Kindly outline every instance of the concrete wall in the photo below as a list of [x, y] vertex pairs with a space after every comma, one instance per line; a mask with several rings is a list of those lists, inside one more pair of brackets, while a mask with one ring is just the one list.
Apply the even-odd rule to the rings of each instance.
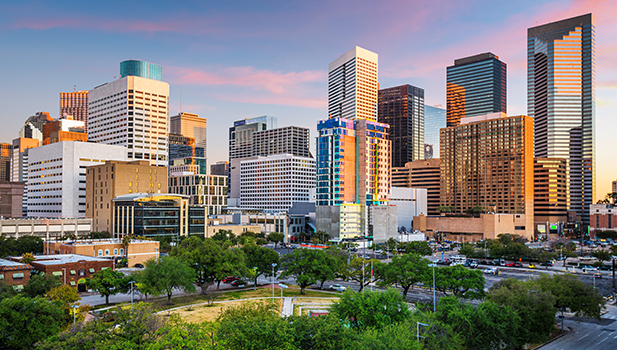
[[412, 223], [413, 217], [422, 214], [427, 215], [427, 198], [428, 190], [424, 188], [391, 187], [391, 191], [389, 204], [397, 206], [398, 220], [397, 228], [405, 227], [408, 232], [412, 230]]
[[319, 231], [323, 231], [328, 233], [331, 240], [340, 240], [340, 206], [316, 206], [316, 229]]
[[496, 239], [501, 234], [514, 234], [522, 236], [528, 239], [533, 239], [533, 227], [526, 226], [527, 221], [524, 214], [481, 214], [481, 217], [463, 217], [427, 216], [421, 215], [414, 218], [414, 222], [413, 229], [427, 234], [427, 236], [434, 238], [443, 238], [449, 240], [455, 240], [462, 242], [477, 241], [483, 239]]
[[59, 238], [66, 234], [74, 234], [78, 236], [83, 236], [89, 234], [93, 228], [92, 219], [4, 219], [0, 221], [0, 234], [4, 234], [8, 237], [12, 237], [17, 238], [22, 235], [32, 235], [40, 237], [46, 240], [54, 238]]
[[396, 238], [398, 235], [398, 210], [397, 206], [391, 205], [386, 206], [371, 206], [370, 210], [373, 238], [374, 243], [383, 243], [392, 238]]

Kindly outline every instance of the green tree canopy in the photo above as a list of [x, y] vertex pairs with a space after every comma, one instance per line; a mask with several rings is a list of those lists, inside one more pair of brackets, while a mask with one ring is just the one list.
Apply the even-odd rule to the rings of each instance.
[[195, 271], [177, 258], [169, 256], [166, 256], [159, 259], [158, 264], [153, 260], [149, 260], [144, 269], [143, 274], [149, 277], [148, 279], [142, 278], [138, 278], [139, 282], [146, 286], [147, 290], [154, 295], [165, 294], [169, 305], [171, 298], [174, 289], [180, 289], [186, 292], [194, 292], [196, 289], [194, 284], [195, 280]]
[[542, 273], [533, 283], [537, 290], [548, 292], [554, 297], [554, 306], [563, 313], [568, 309], [577, 316], [595, 318], [599, 320], [601, 315], [601, 311], [605, 303], [604, 298], [592, 287], [579, 280], [577, 276], [569, 274], [559, 274], [551, 276]]
[[381, 329], [389, 325], [401, 322], [411, 315], [408, 305], [400, 294], [398, 290], [393, 289], [389, 289], [385, 292], [379, 291], [371, 292], [373, 291], [357, 292], [348, 290], [343, 293], [339, 301], [332, 304], [331, 311], [336, 314], [338, 318], [346, 321], [353, 329], [363, 329], [370, 328]]
[[471, 299], [481, 299], [484, 295], [484, 290], [485, 280], [481, 271], [477, 270], [471, 270], [460, 265], [448, 266], [436, 269], [435, 285], [436, 285], [435, 289], [445, 294], [447, 296], [451, 292], [454, 296]]
[[242, 247], [242, 251], [244, 252], [245, 259], [245, 263], [247, 270], [255, 271], [256, 272], [250, 276], [253, 278], [254, 284], [256, 287], [258, 277], [262, 275], [268, 276], [272, 276], [272, 263], [276, 264], [275, 273], [278, 269], [279, 265], [279, 254], [273, 250], [253, 244], [248, 244]]
[[43, 274], [33, 274], [27, 284], [24, 287], [24, 294], [30, 297], [43, 296], [53, 288], [58, 287], [63, 284], [58, 276], [54, 276]]
[[275, 248], [277, 247], [278, 243], [279, 243], [283, 242], [285, 237], [283, 233], [276, 232], [272, 232], [268, 234], [267, 239], [269, 241], [275, 243]]
[[393, 255], [391, 263], [380, 265], [381, 267], [378, 271], [379, 276], [382, 281], [380, 284], [388, 286], [394, 284], [401, 286], [403, 289], [403, 299], [405, 299], [410, 288], [416, 283], [432, 281], [432, 272], [428, 266], [429, 262], [427, 259], [423, 259], [419, 254], [406, 254], [401, 256]]
[[109, 304], [109, 296], [127, 292], [129, 288], [129, 279], [122, 273], [118, 271], [114, 271], [111, 269], [105, 269], [95, 273], [91, 278], [87, 279], [86, 284], [89, 288], [96, 290], [100, 295], [104, 296], [107, 304]]
[[209, 285], [215, 283], [217, 276], [217, 267], [219, 263], [223, 258], [223, 247], [211, 238], [202, 239], [196, 236], [192, 236], [182, 241], [179, 246], [173, 248], [170, 255], [178, 258], [196, 270], [202, 292], [205, 293]]
[[412, 242], [403, 242], [398, 244], [397, 247], [398, 251], [407, 254], [418, 254], [422, 256], [429, 256], [433, 254], [433, 250], [430, 247], [426, 241], [414, 241]]
[[296, 277], [296, 283], [301, 287], [301, 294], [305, 294], [305, 288], [310, 285], [324, 278], [324, 274], [320, 269], [328, 269], [330, 272], [336, 270], [336, 266], [328, 266], [328, 264], [335, 263], [335, 259], [331, 258], [324, 252], [320, 250], [304, 249], [295, 249], [293, 252], [282, 257], [281, 261], [284, 271], [281, 275], [281, 278], [285, 278], [293, 275]]
[[[362, 291], [364, 287], [370, 284], [372, 280], [372, 276], [374, 282], [378, 282], [378, 281], [382, 274], [375, 274], [374, 271], [382, 271], [382, 264], [379, 260], [375, 259], [367, 260], [358, 257], [354, 257], [350, 262], [345, 273], [345, 278], [356, 282], [360, 284], [360, 287], [359, 291]], [[372, 275], [371, 266], [373, 267], [373, 274]]]

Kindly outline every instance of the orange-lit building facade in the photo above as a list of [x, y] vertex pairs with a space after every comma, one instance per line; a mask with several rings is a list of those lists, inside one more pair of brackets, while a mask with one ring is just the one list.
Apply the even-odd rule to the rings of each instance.
[[550, 227], [558, 227], [560, 223], [564, 223], [568, 220], [567, 201], [566, 195], [567, 191], [566, 175], [567, 161], [561, 158], [534, 158], [534, 212], [535, 234], [558, 234], [557, 230], [551, 231]]
[[191, 113], [182, 112], [177, 115], [170, 117], [170, 134], [177, 134], [194, 139], [195, 146], [203, 148], [205, 154], [207, 147], [207, 122], [206, 118], [199, 117], [199, 115]]
[[61, 118], [65, 116], [72, 116], [76, 120], [85, 122], [85, 127], [87, 130], [88, 112], [88, 99], [89, 95], [88, 91], [76, 91], [72, 92], [60, 92], [60, 104], [59, 117]]
[[439, 215], [438, 209], [440, 205], [440, 189], [440, 158], [435, 159], [419, 160], [405, 164], [405, 167], [392, 167], [391, 174], [391, 187], [427, 188], [427, 215]]
[[58, 142], [67, 141], [78, 141], [87, 142], [88, 137], [85, 131], [85, 121], [73, 120], [73, 116], [68, 115], [52, 122], [48, 123], [43, 126], [43, 145], [47, 145]]
[[13, 146], [9, 143], [0, 143], [0, 181], [11, 181], [11, 163], [13, 151]]
[[527, 116], [518, 116], [508, 117], [501, 113], [493, 113], [488, 115], [463, 118], [459, 126], [442, 129], [440, 143], [441, 165], [441, 205], [453, 207], [455, 213], [464, 213], [469, 209], [479, 206], [490, 212], [510, 214], [525, 214], [527, 219], [526, 231], [533, 227], [534, 172], [533, 149], [533, 119]]

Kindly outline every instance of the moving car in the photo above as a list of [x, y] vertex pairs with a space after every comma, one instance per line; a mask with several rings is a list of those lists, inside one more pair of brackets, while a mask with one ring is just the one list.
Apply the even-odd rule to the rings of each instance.
[[541, 263], [541, 266], [552, 266], [554, 265], [553, 262], [549, 262], [551, 261], [547, 262]]
[[530, 263], [528, 267], [530, 269], [535, 269], [536, 267], [536, 265], [532, 263]]
[[224, 283], [231, 283], [237, 280], [238, 280], [238, 278], [233, 276], [229, 276], [225, 278], [221, 281]]
[[233, 286], [241, 288], [245, 286], [246, 284], [247, 283], [239, 279], [237, 279], [231, 282], [232, 287]]
[[603, 276], [599, 273], [595, 273], [594, 276], [594, 278], [599, 279], [603, 278], [601, 277]]
[[489, 267], [487, 268], [483, 271], [485, 275], [486, 274], [497, 274], [497, 269], [493, 267]]
[[333, 290], [340, 292], [344, 292], [346, 289], [347, 288], [339, 284], [335, 284], [330, 286], [330, 289]]
[[507, 262], [506, 264], [505, 262], [505, 267], [514, 267], [515, 263], [513, 262]]

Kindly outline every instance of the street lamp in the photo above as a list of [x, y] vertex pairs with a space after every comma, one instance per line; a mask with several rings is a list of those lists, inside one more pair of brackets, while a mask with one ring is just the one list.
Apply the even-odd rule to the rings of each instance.
[[274, 272], [275, 274], [274, 269], [277, 265], [277, 263], [272, 263], [272, 295], [272, 302], [274, 305]]
[[433, 297], [434, 313], [436, 313], [436, 302], [435, 285], [435, 270], [436, 264], [432, 263], [434, 264], [429, 264], [428, 266], [433, 268]]
[[71, 305], [71, 308], [73, 308], [74, 322], [74, 326], [76, 322], [76, 314], [78, 306], [76, 305]]
[[281, 291], [281, 317], [283, 317], [283, 290], [288, 288], [288, 286], [282, 283], [279, 283], [278, 285]]
[[131, 286], [131, 309], [133, 309], [133, 303], [134, 287], [135, 281], [129, 281], [129, 283]]
[[[428, 327], [429, 325], [430, 324], [420, 323], [422, 322], [417, 322], [417, 339], [418, 343], [421, 336], [419, 334], [419, 327], [422, 326]], [[423, 335], [422, 338], [424, 338]]]

